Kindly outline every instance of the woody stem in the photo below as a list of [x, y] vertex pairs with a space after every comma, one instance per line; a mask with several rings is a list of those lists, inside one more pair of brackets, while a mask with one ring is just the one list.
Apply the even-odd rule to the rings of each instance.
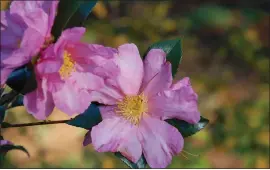
[[34, 126], [42, 125], [57, 124], [66, 123], [71, 120], [73, 119], [67, 119], [69, 120], [64, 120], [50, 121], [51, 120], [41, 122], [29, 123], [15, 124], [11, 124], [4, 122], [2, 124], [2, 129], [7, 128], [21, 127]]

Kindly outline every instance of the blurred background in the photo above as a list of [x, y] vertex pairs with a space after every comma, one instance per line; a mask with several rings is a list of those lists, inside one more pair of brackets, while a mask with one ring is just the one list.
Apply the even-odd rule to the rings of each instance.
[[[157, 41], [175, 38], [181, 38], [183, 55], [179, 70], [175, 78], [175, 81], [187, 76], [191, 78], [192, 86], [199, 96], [199, 107], [202, 115], [210, 120], [210, 124], [205, 129], [193, 136], [186, 138], [184, 150], [199, 156], [187, 155], [188, 159], [180, 155], [174, 157], [172, 163], [168, 168], [269, 168], [269, 68], [270, 48], [269, 44], [270, 30], [269, 26], [270, 18], [269, 14], [270, 8], [269, 1], [239, 0], [207, 0], [203, 2], [198, 0], [150, 1], [119, 1], [100, 1], [95, 7], [86, 24], [87, 32], [84, 38], [86, 42], [103, 44], [107, 46], [116, 47], [124, 43], [131, 42], [136, 43], [142, 56], [150, 45]], [[40, 126], [24, 128], [13, 128], [3, 130], [3, 136], [14, 143], [25, 146], [31, 154], [30, 158], [20, 151], [12, 151], [7, 154], [6, 168], [128, 168], [111, 153], [96, 153], [91, 146], [83, 147], [82, 143], [86, 130], [69, 126], [64, 124], [56, 125]], [[6, 122], [16, 123], [34, 122], [35, 118], [28, 114], [22, 106], [8, 111]], [[49, 120], [68, 119], [66, 115], [55, 109]], [[6, 8], [6, 1], [1, 1], [1, 9]]]

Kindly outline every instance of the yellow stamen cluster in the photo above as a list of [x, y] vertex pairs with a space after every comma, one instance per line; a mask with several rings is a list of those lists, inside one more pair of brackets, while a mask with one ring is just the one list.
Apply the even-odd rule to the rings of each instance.
[[132, 123], [136, 125], [138, 124], [143, 113], [147, 112], [148, 108], [147, 103], [147, 99], [142, 93], [141, 95], [135, 96], [126, 96], [122, 101], [117, 104], [117, 108], [116, 112]]
[[70, 76], [71, 74], [75, 69], [75, 61], [71, 58], [71, 54], [70, 54], [66, 51], [64, 51], [64, 54], [63, 58], [64, 62], [60, 69], [59, 70], [60, 75], [62, 79], [64, 79]]

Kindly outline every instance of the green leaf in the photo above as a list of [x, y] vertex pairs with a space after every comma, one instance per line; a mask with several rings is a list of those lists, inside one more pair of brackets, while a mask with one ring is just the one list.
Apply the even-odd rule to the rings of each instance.
[[101, 113], [100, 115], [99, 109], [97, 105], [92, 103], [85, 112], [77, 116], [73, 119], [67, 122], [67, 124], [78, 127], [84, 128], [89, 130], [90, 129], [94, 126], [101, 122], [102, 120]]
[[200, 121], [196, 124], [190, 124], [182, 120], [175, 119], [171, 119], [165, 120], [167, 122], [178, 129], [178, 130], [182, 135], [183, 137], [187, 137], [192, 135], [203, 129], [209, 122], [209, 120], [201, 116], [201, 117]]
[[0, 98], [4, 92], [5, 88], [0, 88]]
[[14, 101], [12, 103], [10, 108], [16, 107], [19, 106], [23, 106], [23, 95], [18, 95]]
[[68, 28], [77, 27], [82, 26], [83, 23], [91, 12], [97, 1], [98, 0], [60, 0], [60, 2], [58, 6], [58, 10], [57, 15], [55, 19], [54, 25], [52, 29], [52, 33], [55, 38], [56, 41], [59, 36], [60, 36], [62, 31]]
[[6, 112], [4, 111], [6, 111], [4, 106], [0, 106], [0, 123], [1, 125], [4, 119], [5, 115]]
[[25, 65], [15, 70], [10, 74], [6, 83], [9, 86], [14, 90], [19, 93], [23, 94], [23, 95], [32, 91], [36, 89], [37, 87], [37, 83], [35, 77], [35, 72], [34, 72], [32, 67]]
[[116, 152], [115, 155], [116, 156], [122, 160], [120, 161], [122, 161], [128, 166], [133, 169], [141, 169], [146, 168], [147, 163], [143, 155], [141, 156], [137, 163], [134, 163], [130, 161], [119, 152]]
[[30, 155], [28, 151], [22, 146], [16, 145], [7, 144], [5, 145], [1, 145], [0, 148], [0, 154], [4, 154], [12, 150], [20, 150], [27, 154], [29, 158], [30, 156]]
[[5, 106], [11, 102], [16, 98], [19, 93], [15, 90], [11, 90], [11, 91], [3, 95], [0, 99], [0, 106]]
[[171, 63], [172, 67], [172, 75], [174, 76], [176, 73], [182, 57], [181, 42], [181, 40], [180, 39], [176, 39], [174, 40], [168, 40], [155, 43], [149, 47], [145, 55], [152, 49], [162, 49], [167, 55], [166, 57], [169, 62]]

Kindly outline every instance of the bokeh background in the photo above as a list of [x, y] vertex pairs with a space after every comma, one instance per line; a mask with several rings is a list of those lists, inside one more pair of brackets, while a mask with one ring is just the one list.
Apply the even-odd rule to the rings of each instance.
[[[87, 30], [84, 41], [116, 47], [124, 43], [131, 42], [137, 44], [142, 55], [150, 45], [157, 41], [175, 38], [181, 38], [183, 55], [182, 61], [175, 79], [180, 79], [186, 76], [190, 77], [193, 87], [199, 96], [199, 107], [202, 115], [211, 121], [206, 129], [186, 139], [184, 150], [199, 156], [186, 155], [188, 159], [180, 155], [174, 157], [172, 164], [167, 168], [269, 168], [269, 65], [270, 49], [269, 45], [270, 29], [269, 24], [270, 20], [269, 9], [262, 1], [247, 0], [243, 1], [226, 0], [208, 0], [204, 1], [196, 0], [156, 1], [131, 1], [125, 0], [115, 1], [102, 1], [98, 3], [86, 24]], [[12, 151], [7, 154], [6, 168], [126, 168], [128, 167], [110, 153], [96, 153], [91, 146], [83, 147], [82, 142], [86, 130], [69, 126], [64, 124], [57, 125], [39, 126], [23, 128], [13, 128], [3, 130], [3, 137], [15, 143], [25, 146], [31, 154], [30, 158], [20, 151]], [[16, 123], [33, 122], [36, 120], [28, 114], [22, 106], [8, 111], [6, 122]], [[52, 120], [67, 119], [66, 115], [56, 109], [48, 119]], [[1, 1], [1, 8], [5, 9], [8, 1]]]

